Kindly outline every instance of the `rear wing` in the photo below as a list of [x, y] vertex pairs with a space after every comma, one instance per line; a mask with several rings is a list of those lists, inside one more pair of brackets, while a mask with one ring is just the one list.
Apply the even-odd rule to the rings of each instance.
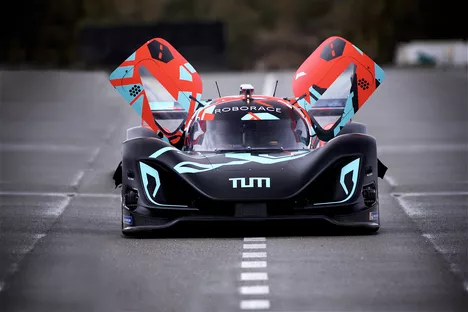
[[111, 84], [130, 105], [142, 117], [142, 124], [158, 133], [160, 132], [173, 144], [177, 143], [182, 136], [183, 125], [189, 120], [195, 111], [202, 94], [202, 81], [198, 73], [188, 61], [171, 45], [163, 39], [155, 38], [148, 41], [135, 51], [118, 67], [112, 72], [109, 78]]
[[[318, 138], [323, 141], [327, 141], [337, 136], [340, 131], [351, 119], [381, 84], [385, 77], [384, 70], [358, 48], [348, 41], [340, 37], [335, 36], [327, 39], [305, 60], [295, 73], [292, 84], [293, 92], [296, 99], [295, 104], [300, 106], [308, 112], [315, 132]], [[333, 124], [326, 127], [315, 119], [314, 114], [309, 113], [317, 110], [317, 101], [325, 98], [331, 102], [335, 101], [343, 103], [342, 111]]]

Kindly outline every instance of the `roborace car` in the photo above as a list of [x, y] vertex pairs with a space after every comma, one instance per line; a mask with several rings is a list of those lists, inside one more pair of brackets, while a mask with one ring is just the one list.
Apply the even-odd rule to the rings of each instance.
[[156, 38], [146, 42], [110, 74], [110, 83], [142, 118], [141, 125], [128, 129], [127, 137], [122, 146], [122, 160], [114, 174], [115, 186], [121, 186], [122, 202], [122, 231], [124, 235], [169, 227], [181, 221], [303, 219], [323, 219], [333, 224], [364, 229], [370, 232], [378, 231], [380, 225], [378, 187], [378, 177], [382, 178], [387, 169], [377, 158], [376, 139], [366, 133], [365, 124], [353, 122], [352, 118], [384, 80], [384, 71], [358, 48], [342, 37], [329, 37], [301, 65], [292, 78], [293, 97], [284, 97], [256, 93], [252, 85], [242, 84], [238, 94], [202, 100], [202, 80], [194, 67], [164, 39]]

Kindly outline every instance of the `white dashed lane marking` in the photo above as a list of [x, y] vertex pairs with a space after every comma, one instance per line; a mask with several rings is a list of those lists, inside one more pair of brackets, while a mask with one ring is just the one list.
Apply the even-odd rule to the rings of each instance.
[[[19, 270], [19, 266], [24, 257], [33, 250], [39, 241], [45, 237], [48, 230], [52, 225], [64, 212], [73, 198], [85, 197], [92, 198], [120, 198], [120, 194], [104, 193], [78, 193], [74, 192], [66, 193], [52, 192], [48, 193], [20, 191], [0, 191], [0, 209], [4, 218], [10, 220], [24, 220], [26, 215], [40, 221], [27, 225], [25, 229], [21, 228], [24, 226], [21, 222], [11, 221], [8, 225], [0, 226], [0, 240], [9, 255], [11, 259], [10, 263], [0, 270], [0, 292], [2, 292], [6, 286], [5, 281], [9, 276]], [[22, 209], [17, 209], [19, 204]], [[16, 225], [21, 226], [19, 230]], [[17, 232], [21, 234], [10, 234]], [[23, 199], [18, 202], [18, 198]]]
[[[463, 287], [468, 291], [467, 287], [468, 283], [468, 270], [466, 263], [468, 256], [466, 252], [468, 245], [466, 239], [466, 233], [468, 229], [466, 222], [466, 204], [468, 201], [468, 192], [462, 190], [458, 191], [426, 192], [400, 193], [391, 193], [403, 209], [405, 213], [415, 221], [422, 233], [422, 236], [430, 242], [438, 253], [444, 257], [451, 271], [463, 280]], [[445, 222], [440, 222], [440, 210], [443, 210], [446, 218], [450, 218], [451, 223]]]
[[265, 285], [257, 285], [255, 286], [241, 286], [240, 289], [240, 293], [243, 295], [260, 295], [269, 294], [269, 286]]
[[241, 280], [244, 281], [253, 281], [268, 280], [268, 274], [265, 272], [245, 272], [241, 273]]
[[241, 263], [241, 267], [244, 268], [266, 268], [267, 266], [267, 262], [265, 261], [242, 261]]
[[242, 252], [242, 258], [241, 265], [242, 271], [240, 277], [241, 284], [239, 288], [239, 293], [241, 297], [240, 304], [240, 310], [265, 310], [270, 309], [270, 302], [267, 296], [269, 295], [270, 291], [269, 285], [265, 284], [268, 282], [268, 274], [263, 269], [267, 269], [267, 252], [262, 250], [266, 249], [266, 238], [262, 237], [246, 237], [244, 240], [243, 249], [248, 251]]
[[[11, 275], [19, 270], [19, 266], [22, 260], [27, 254], [31, 252], [39, 241], [46, 236], [47, 231], [58, 217], [60, 217], [70, 202], [71, 198], [65, 195], [56, 195], [54, 196], [41, 194], [43, 200], [38, 200], [38, 196], [34, 194], [29, 194], [25, 192], [20, 195], [14, 193], [0, 192], [0, 209], [4, 218], [10, 222], [0, 227], [0, 239], [3, 243], [3, 247], [11, 260], [0, 272], [0, 293], [6, 286], [5, 281]], [[26, 215], [40, 221], [30, 224], [24, 224], [17, 220], [26, 220]], [[18, 199], [21, 198], [20, 204], [22, 209], [18, 209]]]
[[262, 237], [246, 237], [248, 238], [244, 238], [244, 242], [265, 242], [266, 240], [266, 238]]
[[120, 198], [121, 196], [120, 194], [104, 193], [82, 193], [70, 192], [66, 193], [56, 192], [33, 192], [13, 191], [0, 191], [0, 196], [27, 196], [50, 197], [64, 197], [62, 198], [71, 197], [79, 197], [102, 198]]
[[264, 249], [266, 248], [266, 244], [244, 244], [243, 247], [245, 249]]
[[243, 258], [265, 258], [267, 257], [267, 253], [265, 252], [243, 252], [242, 255]]
[[84, 176], [85, 172], [86, 171], [81, 170], [76, 174], [72, 180], [71, 185], [73, 187], [78, 187], [80, 183]]
[[384, 180], [393, 188], [397, 186], [398, 184], [395, 178], [394, 177], [387, 174], [384, 176]]
[[242, 300], [240, 304], [240, 308], [243, 310], [265, 310], [270, 308], [270, 301], [268, 300]]

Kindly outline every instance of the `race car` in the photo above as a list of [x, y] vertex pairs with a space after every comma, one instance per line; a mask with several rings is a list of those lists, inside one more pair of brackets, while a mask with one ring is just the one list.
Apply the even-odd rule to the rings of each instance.
[[121, 188], [122, 233], [127, 236], [168, 227], [184, 221], [251, 221], [320, 219], [339, 226], [362, 229], [370, 233], [380, 228], [378, 185], [378, 178], [383, 178], [387, 168], [377, 157], [376, 139], [367, 133], [365, 124], [352, 121], [353, 116], [364, 104], [384, 80], [384, 71], [362, 51], [344, 38], [335, 36], [327, 39], [307, 58], [292, 77], [293, 96], [287, 97], [256, 93], [254, 86], [247, 82], [241, 85], [237, 94], [202, 100], [203, 83], [196, 70], [172, 45], [162, 38], [149, 39], [110, 74], [110, 83], [141, 117], [142, 123], [127, 130], [127, 136], [122, 145], [122, 160], [114, 174], [115, 186]]

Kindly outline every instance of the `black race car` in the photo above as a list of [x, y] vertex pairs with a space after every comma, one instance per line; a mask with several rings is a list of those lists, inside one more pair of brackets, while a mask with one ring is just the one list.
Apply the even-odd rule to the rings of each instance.
[[122, 160], [114, 175], [116, 186], [122, 186], [122, 231], [124, 235], [168, 227], [182, 221], [304, 219], [322, 219], [337, 225], [361, 228], [373, 233], [379, 229], [378, 177], [382, 178], [387, 168], [377, 159], [376, 139], [366, 133], [366, 125], [351, 121], [353, 117], [384, 79], [384, 71], [353, 44], [340, 37], [331, 37], [323, 42], [298, 69], [293, 78], [293, 96], [286, 98], [256, 94], [253, 85], [241, 84], [239, 94], [202, 101], [202, 81], [195, 69], [166, 41], [160, 38], [149, 40], [118, 67], [110, 76], [110, 83], [142, 118], [142, 125], [127, 129], [127, 137], [122, 146]]

